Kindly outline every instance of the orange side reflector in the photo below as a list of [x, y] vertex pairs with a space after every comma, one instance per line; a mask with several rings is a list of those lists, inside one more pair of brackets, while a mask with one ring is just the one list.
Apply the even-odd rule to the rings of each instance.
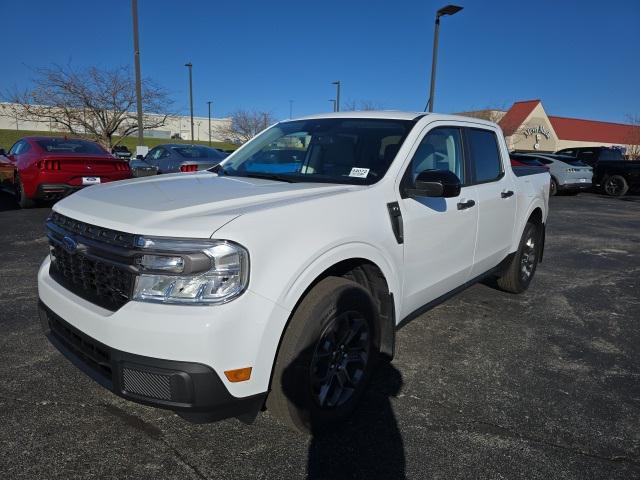
[[250, 379], [251, 374], [252, 370], [252, 366], [244, 368], [226, 371], [224, 373], [228, 380], [233, 383], [238, 382], [246, 381]]

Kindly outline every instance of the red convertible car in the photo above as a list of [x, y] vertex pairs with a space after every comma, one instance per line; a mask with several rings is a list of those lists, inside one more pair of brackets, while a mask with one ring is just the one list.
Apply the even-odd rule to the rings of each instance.
[[87, 140], [61, 137], [25, 137], [15, 143], [3, 159], [4, 167], [13, 166], [13, 179], [8, 175], [3, 175], [3, 181], [12, 183], [18, 202], [22, 208], [32, 207], [36, 200], [56, 200], [85, 186], [130, 178], [131, 172], [127, 162], [114, 157], [96, 143]]

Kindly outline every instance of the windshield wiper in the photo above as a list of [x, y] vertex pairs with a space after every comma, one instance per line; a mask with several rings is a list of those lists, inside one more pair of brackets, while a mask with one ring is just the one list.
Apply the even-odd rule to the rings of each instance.
[[265, 173], [246, 173], [246, 177], [263, 179], [272, 180], [290, 183], [294, 183], [298, 181], [290, 177], [285, 176], [277, 174]]

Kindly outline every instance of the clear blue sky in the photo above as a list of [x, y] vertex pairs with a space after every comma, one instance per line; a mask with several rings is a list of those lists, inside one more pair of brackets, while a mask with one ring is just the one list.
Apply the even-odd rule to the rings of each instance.
[[[214, 117], [241, 108], [272, 111], [278, 119], [289, 116], [289, 99], [294, 100], [294, 116], [329, 110], [334, 88], [330, 82], [339, 78], [343, 84], [342, 99], [375, 101], [388, 109], [423, 110], [426, 101], [431, 59], [434, 12], [448, 1], [324, 0], [320, 2], [260, 1], [187, 1], [139, 0], [142, 72], [166, 88], [174, 98], [176, 112], [188, 113], [187, 61], [193, 62], [195, 114], [206, 116], [206, 100], [214, 100]], [[465, 10], [442, 20], [435, 111], [452, 112], [491, 106], [509, 107], [516, 100], [541, 98], [549, 114], [624, 122], [626, 114], [640, 114], [640, 0], [577, 1], [551, 0], [456, 0]], [[133, 63], [130, 6], [129, 0], [92, 1], [1, 0], [0, 11], [4, 47], [0, 72], [0, 92], [29, 82], [35, 67], [71, 62], [73, 66], [115, 66]]]

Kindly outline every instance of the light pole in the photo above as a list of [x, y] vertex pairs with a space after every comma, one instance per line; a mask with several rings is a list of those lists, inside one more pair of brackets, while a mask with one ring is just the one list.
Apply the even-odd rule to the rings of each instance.
[[294, 100], [289, 100], [289, 104], [290, 108], [289, 117], [291, 120], [292, 116], [292, 112]]
[[211, 107], [212, 101], [209, 101], [207, 102], [208, 106], [208, 145], [211, 146]]
[[143, 124], [142, 103], [141, 78], [140, 57], [138, 23], [138, 15], [137, 0], [132, 0], [133, 37], [134, 47], [135, 82], [137, 111], [138, 135], [138, 146], [143, 146], [144, 143], [143, 138]]
[[191, 141], [194, 142], [194, 126], [193, 113], [193, 109], [192, 74], [192, 64], [193, 63], [189, 62], [184, 65], [188, 67], [189, 75], [189, 86], [190, 108], [190, 114], [191, 134]]
[[341, 83], [339, 80], [337, 81], [332, 82], [333, 85], [336, 85], [336, 98], [334, 106], [334, 111], [339, 112], [340, 110], [340, 95]]
[[336, 110], [336, 100], [334, 99], [330, 99], [327, 101], [332, 102], [333, 108], [333, 110], [331, 111], [335, 112]]
[[436, 13], [434, 37], [433, 48], [431, 73], [430, 94], [426, 110], [428, 109], [429, 113], [433, 111], [434, 98], [435, 82], [439, 35], [440, 19], [441, 16], [449, 15], [453, 15], [463, 9], [463, 7], [452, 5], [447, 5], [447, 6], [440, 8]]

